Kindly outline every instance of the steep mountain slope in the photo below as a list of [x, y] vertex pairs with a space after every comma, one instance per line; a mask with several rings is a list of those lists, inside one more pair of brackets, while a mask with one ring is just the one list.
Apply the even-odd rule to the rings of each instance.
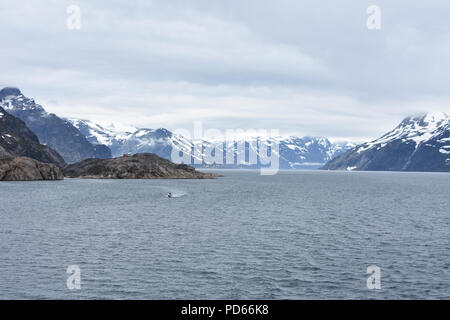
[[450, 117], [444, 113], [430, 113], [428, 114], [405, 118], [395, 129], [378, 139], [371, 142], [365, 143], [328, 162], [322, 169], [335, 170], [361, 170], [384, 171], [431, 171], [446, 172], [450, 171]]
[[[123, 132], [105, 128], [88, 120], [68, 119], [92, 143], [100, 143], [108, 146], [115, 157], [128, 153], [132, 154], [139, 153], [154, 153], [164, 158], [171, 160], [172, 150], [189, 151], [195, 146], [197, 150], [203, 150], [197, 154], [194, 154], [192, 158], [196, 160], [195, 167], [236, 168], [260, 168], [258, 164], [249, 166], [237, 162], [238, 157], [242, 156], [242, 151], [237, 150], [237, 145], [245, 145], [244, 149], [248, 152], [249, 148], [256, 152], [255, 145], [255, 138], [250, 138], [236, 142], [234, 146], [227, 146], [235, 148], [235, 160], [233, 164], [213, 165], [202, 163], [205, 148], [214, 144], [218, 146], [218, 150], [221, 154], [226, 148], [225, 142], [215, 143], [211, 141], [194, 141], [173, 133], [165, 129], [135, 129], [131, 132]], [[352, 148], [354, 144], [344, 143], [331, 143], [328, 139], [321, 137], [305, 137], [301, 138], [295, 137], [278, 137], [275, 141], [279, 144], [280, 162], [280, 168], [284, 169], [317, 168], [338, 155]]]
[[27, 127], [23, 121], [7, 113], [4, 109], [0, 107], [0, 156], [27, 157], [46, 163], [51, 163], [61, 167], [65, 166], [64, 159], [54, 150], [49, 147], [40, 144], [36, 135]]
[[107, 158], [111, 157], [111, 151], [105, 146], [99, 146], [91, 144], [71, 123], [45, 111], [41, 105], [36, 104], [34, 100], [24, 96], [19, 89], [7, 87], [0, 90], [0, 106], [4, 108], [7, 112], [25, 122], [28, 127], [38, 136], [40, 142], [54, 149], [63, 156], [66, 162], [71, 163], [79, 161], [88, 158]]

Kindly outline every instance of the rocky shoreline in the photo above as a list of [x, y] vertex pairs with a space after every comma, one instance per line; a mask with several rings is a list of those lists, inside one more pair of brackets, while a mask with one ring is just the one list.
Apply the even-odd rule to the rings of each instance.
[[47, 163], [43, 163], [34, 159], [23, 157], [11, 157], [8, 156], [0, 158], [0, 181], [27, 181], [50, 180], [63, 180], [64, 178], [62, 171], [60, 168], [53, 164]]
[[132, 156], [109, 159], [88, 159], [75, 164], [67, 165], [62, 169], [53, 164], [40, 162], [32, 158], [4, 156], [0, 158], [0, 181], [25, 181], [48, 180], [63, 180], [65, 177], [70, 178], [93, 179], [211, 179], [222, 176], [217, 174], [200, 172], [190, 166], [182, 164], [176, 164], [166, 159], [161, 158], [154, 154], [137, 154]]

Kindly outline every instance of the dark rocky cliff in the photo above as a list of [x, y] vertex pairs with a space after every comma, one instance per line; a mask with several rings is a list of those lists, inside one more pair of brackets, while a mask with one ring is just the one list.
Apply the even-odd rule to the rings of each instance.
[[66, 164], [63, 158], [54, 150], [47, 146], [40, 144], [39, 140], [35, 134], [27, 127], [23, 121], [7, 113], [4, 109], [0, 107], [0, 156], [5, 156], [9, 155], [15, 157], [29, 157], [44, 163], [51, 163], [60, 167], [64, 167]]

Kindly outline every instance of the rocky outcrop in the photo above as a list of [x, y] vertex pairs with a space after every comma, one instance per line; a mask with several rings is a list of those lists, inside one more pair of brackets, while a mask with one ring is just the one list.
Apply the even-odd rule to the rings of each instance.
[[111, 158], [111, 150], [106, 146], [97, 146], [90, 143], [83, 134], [68, 121], [60, 118], [56, 115], [48, 112], [40, 105], [35, 102], [34, 100], [23, 95], [21, 91], [16, 88], [8, 87], [0, 90], [0, 107], [2, 107], [10, 114], [24, 121], [27, 127], [31, 129], [39, 139], [40, 142], [56, 150], [64, 159], [68, 163], [74, 163], [89, 158]]
[[215, 174], [198, 172], [192, 167], [182, 164], [176, 164], [166, 159], [160, 157], [154, 154], [144, 153], [126, 157], [122, 157], [110, 159], [88, 159], [75, 164], [69, 165], [63, 169], [65, 177], [76, 178], [113, 179], [208, 179], [220, 176]]
[[27, 157], [35, 159], [41, 162], [54, 164], [60, 167], [64, 167], [66, 164], [63, 158], [54, 150], [47, 146], [40, 144], [39, 140], [35, 134], [26, 126], [24, 122], [8, 113], [2, 108], [0, 106], [0, 156]]
[[33, 159], [24, 157], [19, 157], [15, 158], [6, 156], [0, 158], [0, 181], [23, 181], [46, 180], [60, 180], [64, 179], [61, 169], [54, 165], [47, 163], [43, 163]]
[[7, 156], [11, 156], [11, 154], [7, 152], [4, 148], [0, 146], [0, 158], [6, 157]]

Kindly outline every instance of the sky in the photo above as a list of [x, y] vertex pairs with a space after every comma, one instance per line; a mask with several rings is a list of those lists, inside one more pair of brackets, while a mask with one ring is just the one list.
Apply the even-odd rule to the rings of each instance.
[[[145, 0], [121, 1], [1, 0], [0, 36], [0, 86], [15, 86], [57, 115], [91, 120], [106, 125], [113, 123], [145, 128], [192, 129], [194, 121], [202, 121], [204, 128], [227, 129], [278, 129], [282, 135], [325, 136], [336, 141], [348, 140], [357, 142], [377, 138], [394, 127], [406, 116], [431, 111], [450, 111], [449, 77], [450, 73], [450, 2], [446, 0], [370, 0], [225, 0]], [[373, 4], [380, 9], [380, 29], [369, 29], [366, 22], [372, 15], [366, 11]], [[72, 5], [80, 9], [79, 29], [74, 27]]]

